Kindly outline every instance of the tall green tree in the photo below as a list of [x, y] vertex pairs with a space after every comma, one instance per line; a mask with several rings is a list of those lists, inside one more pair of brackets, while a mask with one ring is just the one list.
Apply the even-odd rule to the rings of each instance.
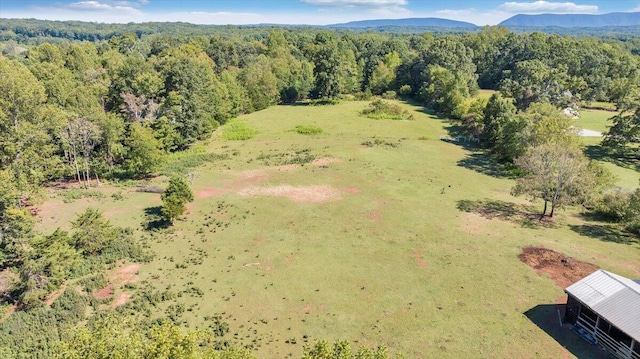
[[126, 149], [126, 154], [124, 159], [123, 168], [128, 175], [135, 178], [143, 178], [149, 176], [155, 172], [164, 161], [165, 157], [165, 153], [161, 149], [161, 143], [155, 137], [151, 129], [142, 125], [134, 123], [129, 126], [129, 130], [124, 144]]
[[421, 100], [428, 106], [439, 113], [457, 118], [461, 118], [463, 110], [461, 108], [465, 99], [469, 94], [466, 82], [461, 79], [457, 74], [450, 71], [443, 67], [436, 65], [430, 65], [427, 70], [427, 80], [421, 92]]
[[261, 110], [278, 103], [280, 95], [278, 88], [278, 80], [274, 74], [272, 66], [271, 59], [263, 55], [259, 55], [245, 68], [241, 72], [239, 78], [244, 87], [246, 88], [251, 107], [250, 110], [255, 111]]
[[511, 162], [516, 158], [523, 154], [527, 146], [526, 141], [527, 135], [524, 131], [528, 125], [527, 121], [516, 113], [516, 109], [511, 100], [503, 98], [501, 95], [496, 93], [491, 96], [485, 108], [483, 115], [483, 127], [481, 137], [482, 144], [488, 148], [495, 155], [502, 161]]
[[314, 73], [315, 81], [313, 90], [311, 92], [312, 97], [318, 99], [329, 100], [337, 98], [340, 93], [340, 57], [338, 47], [338, 42], [334, 34], [329, 32], [324, 31], [318, 33], [308, 51], [314, 65]]
[[59, 162], [58, 157], [54, 156], [55, 147], [51, 132], [54, 126], [49, 117], [43, 115], [49, 107], [45, 105], [45, 91], [43, 86], [23, 64], [5, 58], [0, 55], [0, 169], [10, 169], [18, 183], [23, 187], [30, 184], [40, 184], [54, 173]]
[[538, 102], [547, 102], [557, 106], [566, 106], [571, 99], [566, 91], [570, 88], [566, 85], [569, 80], [566, 67], [562, 66], [554, 68], [547, 65], [541, 60], [536, 59], [518, 62], [513, 70], [509, 70], [505, 71], [504, 78], [501, 84], [500, 89], [503, 94], [508, 97], [514, 98], [516, 107], [521, 110], [525, 110], [532, 104]]

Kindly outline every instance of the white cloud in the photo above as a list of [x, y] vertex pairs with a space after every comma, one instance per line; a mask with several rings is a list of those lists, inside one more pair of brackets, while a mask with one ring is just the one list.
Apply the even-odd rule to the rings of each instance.
[[629, 12], [640, 12], [640, 5], [638, 5], [638, 6], [628, 11]]
[[499, 6], [498, 10], [510, 13], [589, 13], [597, 13], [600, 8], [596, 5], [580, 5], [570, 2], [558, 2], [537, 1], [533, 2], [507, 2]]
[[301, 0], [302, 4], [303, 3], [320, 7], [332, 7], [355, 8], [369, 8], [373, 9], [378, 8], [393, 8], [400, 7], [404, 6], [408, 4], [408, 0]]

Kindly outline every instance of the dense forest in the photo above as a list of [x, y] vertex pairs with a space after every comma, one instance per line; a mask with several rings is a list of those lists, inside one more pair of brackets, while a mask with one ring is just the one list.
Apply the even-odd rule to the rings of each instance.
[[[583, 187], [596, 189], [608, 183], [601, 170], [585, 162], [569, 134], [571, 122], [558, 111], [599, 102], [614, 102], [613, 126], [603, 142], [613, 155], [636, 158], [640, 136], [640, 42], [632, 37], [619, 40], [534, 33], [516, 33], [498, 26], [461, 34], [398, 34], [262, 27], [251, 28], [221, 27], [210, 35], [205, 28], [182, 24], [146, 24], [131, 32], [129, 26], [66, 24], [57, 30], [52, 26], [45, 31], [3, 20], [0, 37], [4, 42], [0, 68], [0, 266], [15, 273], [17, 280], [4, 292], [4, 300], [24, 311], [41, 311], [42, 302], [68, 278], [77, 278], [124, 257], [144, 261], [148, 255], [130, 242], [128, 230], [115, 228], [96, 212], [88, 211], [75, 220], [72, 233], [60, 231], [44, 236], [35, 232], [28, 204], [37, 201], [40, 186], [55, 181], [77, 181], [87, 188], [102, 180], [140, 179], [155, 175], [168, 154], [187, 149], [239, 115], [278, 105], [305, 101], [318, 105], [377, 96], [408, 99], [459, 123], [465, 134], [477, 137], [495, 158], [524, 177], [515, 191], [543, 199], [554, 208], [584, 202]], [[573, 169], [585, 173], [583, 182], [574, 184], [563, 193], [553, 192], [525, 174], [535, 172], [536, 159], [564, 151], [577, 161]], [[630, 222], [629, 228], [639, 230], [634, 202], [639, 193], [610, 196], [602, 211]], [[72, 332], [78, 347], [89, 346], [86, 337], [105, 330], [108, 318], [83, 332]], [[498, 90], [488, 101], [474, 97], [479, 89]], [[191, 349], [194, 338], [183, 339], [176, 334], [171, 338]], [[63, 318], [51, 318], [66, 326], [78, 319], [70, 314]], [[38, 344], [45, 356], [55, 349]], [[171, 332], [173, 328], [164, 323], [156, 330]], [[82, 301], [69, 292], [68, 304]], [[6, 337], [0, 346], [13, 350]], [[624, 213], [615, 212], [622, 202], [626, 208]], [[149, 293], [152, 302], [163, 294]], [[61, 308], [59, 313], [71, 313], [73, 308]], [[102, 344], [117, 347], [119, 342]], [[49, 339], [64, 335], [56, 332]]]

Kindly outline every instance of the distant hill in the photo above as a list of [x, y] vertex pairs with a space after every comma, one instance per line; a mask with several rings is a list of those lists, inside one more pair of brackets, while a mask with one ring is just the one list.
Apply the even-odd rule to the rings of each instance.
[[386, 19], [370, 20], [356, 21], [345, 23], [327, 25], [327, 27], [334, 28], [375, 28], [395, 26], [400, 27], [433, 27], [456, 28], [477, 28], [477, 25], [471, 23], [459, 21], [437, 18], [407, 18], [403, 19]]
[[528, 15], [518, 14], [500, 23], [499, 25], [510, 27], [546, 27], [550, 26], [561, 27], [609, 27], [632, 26], [640, 26], [640, 12], [635, 12], [631, 13], [611, 13], [599, 15], [583, 14], [550, 14]]

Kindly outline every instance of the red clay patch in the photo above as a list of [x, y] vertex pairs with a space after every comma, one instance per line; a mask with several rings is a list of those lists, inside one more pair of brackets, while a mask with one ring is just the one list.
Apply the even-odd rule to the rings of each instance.
[[111, 298], [113, 295], [113, 288], [110, 284], [99, 290], [94, 292], [93, 295], [95, 298], [101, 300]]
[[416, 250], [412, 253], [412, 257], [414, 257], [417, 265], [418, 264], [421, 268], [423, 268], [427, 266], [427, 264], [424, 260], [420, 252]]
[[560, 288], [565, 288], [597, 270], [599, 267], [590, 263], [580, 261], [553, 250], [542, 247], [524, 247], [521, 254], [517, 256], [521, 261], [535, 269], [538, 274], [547, 274]]
[[[115, 289], [118, 286], [138, 281], [140, 277], [135, 273], [140, 269], [140, 265], [136, 263], [116, 269], [108, 278], [108, 284], [103, 288], [97, 291], [93, 292], [93, 296], [97, 299], [106, 299], [110, 298], [114, 295]], [[128, 293], [122, 293], [111, 306], [116, 307], [125, 304], [127, 300], [132, 296]]]

